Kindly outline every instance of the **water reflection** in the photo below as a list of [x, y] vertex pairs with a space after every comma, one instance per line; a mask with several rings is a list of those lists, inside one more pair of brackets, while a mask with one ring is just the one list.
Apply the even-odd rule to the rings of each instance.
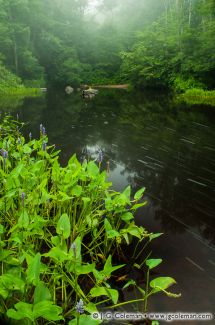
[[[62, 150], [61, 159], [64, 164], [72, 153], [76, 152], [78, 156], [82, 158], [84, 150], [95, 159], [96, 149], [101, 148], [105, 154], [104, 169], [107, 162], [110, 161], [111, 178], [118, 189], [131, 182], [134, 187], [146, 186], [148, 195], [153, 199], [155, 205], [160, 207], [155, 217], [160, 221], [164, 230], [183, 231], [185, 225], [195, 228], [210, 243], [215, 243], [214, 229], [215, 187], [215, 149], [214, 140], [215, 136], [214, 123], [215, 116], [212, 111], [205, 108], [189, 108], [176, 103], [167, 94], [149, 93], [145, 94], [111, 90], [103, 90], [92, 101], [84, 101], [80, 93], [67, 94], [55, 92], [47, 93], [47, 98], [26, 99], [24, 104], [15, 111], [19, 113], [20, 118], [28, 122], [26, 134], [31, 131], [34, 137], [39, 136], [39, 123], [45, 125], [50, 141]], [[163, 215], [163, 211], [181, 220], [181, 224], [172, 217], [167, 220]]]
[[[63, 93], [51, 92], [47, 93], [46, 98], [40, 98], [28, 99], [13, 112], [19, 114], [21, 119], [28, 121], [26, 135], [31, 131], [34, 137], [39, 137], [39, 123], [45, 124], [50, 142], [62, 150], [61, 159], [63, 165], [75, 151], [80, 159], [87, 155], [95, 158], [99, 147], [103, 150], [105, 158], [101, 168], [105, 168], [108, 161], [110, 168], [110, 178], [116, 189], [121, 189], [130, 183], [134, 190], [142, 186], [146, 186], [149, 203], [137, 218], [138, 222], [145, 225], [153, 231], [164, 231], [167, 235], [163, 241], [163, 248], [155, 243], [155, 251], [169, 261], [168, 268], [183, 286], [187, 286], [186, 279], [193, 271], [198, 281], [202, 281], [202, 287], [208, 292], [214, 288], [213, 275], [215, 268], [215, 255], [214, 251], [215, 239], [215, 222], [214, 218], [215, 204], [215, 115], [211, 108], [197, 107], [193, 108], [177, 103], [168, 94], [150, 93], [130, 93], [118, 90], [101, 90], [97, 96], [89, 101], [83, 99], [80, 93], [74, 93], [69, 96]], [[191, 297], [188, 292], [184, 292], [189, 299], [176, 302], [182, 310], [188, 310], [185, 305]], [[199, 275], [200, 269], [194, 266], [201, 264], [208, 276]], [[210, 311], [213, 303], [209, 298], [204, 298], [205, 304]], [[198, 285], [191, 291], [201, 298]], [[181, 265], [187, 272], [180, 272]], [[168, 306], [176, 307], [172, 301]], [[191, 303], [191, 311], [196, 310]], [[168, 310], [163, 299], [164, 309]], [[169, 273], [164, 267], [164, 274]]]

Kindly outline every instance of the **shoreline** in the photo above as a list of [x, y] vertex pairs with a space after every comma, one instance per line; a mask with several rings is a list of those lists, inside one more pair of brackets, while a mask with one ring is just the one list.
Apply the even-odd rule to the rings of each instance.
[[116, 85], [93, 85], [92, 87], [98, 88], [102, 88], [115, 89], [127, 89], [129, 88], [129, 84], [118, 84]]

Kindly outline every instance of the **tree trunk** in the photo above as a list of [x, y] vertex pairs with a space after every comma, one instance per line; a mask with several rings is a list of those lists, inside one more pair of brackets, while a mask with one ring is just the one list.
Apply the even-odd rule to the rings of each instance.
[[14, 45], [13, 43], [14, 47], [13, 45], [14, 49], [14, 62], [16, 74], [18, 75], [18, 59], [17, 50], [17, 46], [15, 37], [14, 35], [13, 41]]
[[192, 0], [189, 0], [189, 18], [188, 23], [190, 29], [191, 26], [192, 12]]

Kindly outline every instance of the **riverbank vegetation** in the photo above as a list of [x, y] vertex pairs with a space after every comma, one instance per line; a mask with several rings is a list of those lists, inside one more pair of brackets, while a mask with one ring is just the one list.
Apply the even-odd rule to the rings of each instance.
[[213, 0], [179, 0], [168, 1], [146, 0], [124, 1], [99, 0], [92, 6], [90, 1], [77, 1], [73, 0], [53, 1], [32, 0], [27, 2], [18, 0], [2, 0], [0, 4], [0, 54], [3, 65], [21, 79], [28, 87], [42, 87], [46, 84], [59, 87], [64, 87], [69, 84], [75, 87], [81, 84], [107, 84], [128, 83], [141, 88], [147, 87], [166, 88], [184, 92], [188, 89], [199, 88], [211, 90], [215, 87], [214, 75], [215, 71], [215, 44], [214, 40], [215, 28], [215, 4]]
[[[0, 208], [0, 316], [4, 320], [18, 321], [18, 324], [50, 324], [50, 322], [71, 324], [99, 324], [102, 320], [92, 320], [90, 314], [103, 308], [117, 308], [133, 303], [140, 303], [142, 312], [147, 310], [149, 297], [159, 292], [175, 298], [181, 296], [166, 290], [176, 282], [172, 277], [151, 277], [150, 272], [162, 262], [160, 258], [153, 259], [150, 252], [146, 250], [147, 245], [161, 235], [160, 233], [150, 233], [141, 226], [137, 226], [134, 219], [136, 211], [145, 205], [144, 188], [140, 189], [132, 197], [130, 186], [121, 193], [111, 190], [106, 171], [101, 171], [102, 152], [100, 150], [97, 161], [85, 160], [81, 164], [74, 155], [69, 160], [67, 166], [61, 167], [58, 161], [59, 152], [49, 143], [44, 126], [38, 127], [39, 140], [33, 139], [31, 133], [27, 142], [21, 133], [23, 124], [13, 120], [6, 115], [1, 122], [0, 159], [0, 179], [1, 185]], [[129, 285], [140, 291], [141, 297], [130, 301], [121, 298]], [[135, 268], [145, 274], [144, 286], [140, 286], [132, 276]], [[132, 254], [127, 257], [126, 252], [130, 246]]]
[[202, 89], [194, 88], [186, 91], [181, 97], [184, 100], [188, 103], [193, 105], [198, 104], [198, 105], [202, 104], [210, 106], [215, 106], [215, 91], [206, 91]]
[[14, 96], [19, 97], [29, 96], [33, 96], [37, 95], [42, 92], [37, 88], [31, 88], [25, 87], [22, 83], [21, 79], [17, 76], [4, 67], [0, 61], [0, 96], [1, 98]]

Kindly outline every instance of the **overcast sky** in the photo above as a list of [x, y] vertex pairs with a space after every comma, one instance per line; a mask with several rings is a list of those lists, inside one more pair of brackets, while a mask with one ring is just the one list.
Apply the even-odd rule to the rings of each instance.
[[89, 2], [89, 9], [90, 11], [94, 11], [94, 10], [99, 2], [101, 1], [99, 0], [89, 0], [88, 4]]

